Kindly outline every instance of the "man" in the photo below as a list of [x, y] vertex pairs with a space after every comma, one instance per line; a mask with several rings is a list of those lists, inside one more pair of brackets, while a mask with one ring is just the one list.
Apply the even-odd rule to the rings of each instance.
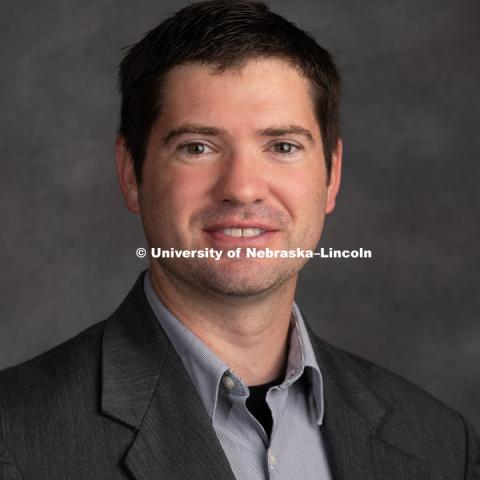
[[216, 0], [188, 6], [155, 28], [129, 51], [120, 68], [122, 111], [116, 154], [119, 180], [128, 210], [141, 214], [148, 245], [157, 251], [183, 253], [179, 256], [152, 256], [148, 273], [143, 273], [118, 310], [109, 318], [42, 356], [0, 373], [0, 479], [264, 479], [449, 479], [480, 479], [480, 449], [477, 437], [461, 416], [410, 383], [362, 359], [336, 349], [315, 336], [293, 301], [298, 273], [307, 260], [302, 256], [249, 256], [247, 251], [313, 251], [319, 240], [325, 215], [333, 211], [340, 182], [342, 148], [338, 125], [339, 76], [330, 55], [309, 36], [259, 3]]

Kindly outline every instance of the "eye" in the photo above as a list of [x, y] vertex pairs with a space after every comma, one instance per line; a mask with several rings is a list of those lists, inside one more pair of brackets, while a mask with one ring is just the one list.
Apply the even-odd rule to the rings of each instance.
[[189, 142], [191, 143], [184, 144], [178, 147], [178, 150], [181, 152], [191, 156], [199, 156], [208, 153], [213, 150], [209, 146], [203, 143], [199, 142]]
[[288, 142], [276, 142], [273, 146], [275, 153], [286, 154], [286, 155], [295, 153], [299, 150], [301, 150], [301, 147], [292, 143]]

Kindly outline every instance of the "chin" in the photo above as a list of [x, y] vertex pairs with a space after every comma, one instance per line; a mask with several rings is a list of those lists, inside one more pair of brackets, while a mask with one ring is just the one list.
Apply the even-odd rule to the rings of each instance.
[[249, 297], [259, 296], [275, 290], [289, 278], [283, 279], [278, 279], [274, 282], [270, 281], [261, 282], [248, 280], [249, 281], [241, 281], [229, 279], [225, 281], [217, 281], [211, 278], [203, 282], [203, 288], [207, 290], [224, 296], [244, 298]]
[[187, 285], [197, 291], [202, 291], [206, 294], [212, 293], [232, 297], [249, 297], [267, 295], [274, 291], [297, 274], [306, 262], [298, 259], [272, 264], [267, 261], [246, 261], [208, 262], [193, 261], [185, 262], [175, 262], [163, 259], [162, 261], [157, 260], [163, 270], [167, 275], [176, 279], [174, 283]]
[[203, 269], [199, 271], [192, 272], [196, 286], [208, 291], [214, 292], [218, 294], [233, 297], [246, 297], [259, 296], [274, 291], [298, 273], [302, 265], [291, 264], [289, 265], [282, 265], [282, 268], [268, 268], [264, 265], [253, 265], [249, 266], [243, 265], [242, 268], [212, 268]]

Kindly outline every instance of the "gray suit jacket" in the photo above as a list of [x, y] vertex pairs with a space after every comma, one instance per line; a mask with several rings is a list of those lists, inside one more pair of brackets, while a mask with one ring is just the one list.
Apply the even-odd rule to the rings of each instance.
[[[144, 296], [143, 273], [125, 300], [111, 317], [41, 356], [0, 373], [0, 480], [86, 480], [109, 479], [163, 480], [234, 480], [231, 468], [211, 425], [208, 416], [182, 363], [159, 325]], [[460, 415], [407, 381], [367, 361], [337, 349], [318, 338], [309, 331], [324, 379], [325, 397], [325, 426], [333, 474], [336, 480], [441, 480], [480, 479], [480, 449], [478, 439]]]

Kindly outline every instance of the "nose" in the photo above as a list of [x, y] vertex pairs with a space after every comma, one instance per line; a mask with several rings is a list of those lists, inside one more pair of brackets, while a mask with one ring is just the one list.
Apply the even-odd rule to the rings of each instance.
[[265, 168], [261, 165], [261, 160], [256, 158], [254, 154], [249, 154], [246, 152], [232, 152], [229, 156], [229, 158], [222, 162], [221, 171], [215, 186], [215, 195], [217, 199], [222, 202], [231, 202], [232, 204], [245, 205], [262, 201], [266, 199], [268, 191], [268, 185]]

